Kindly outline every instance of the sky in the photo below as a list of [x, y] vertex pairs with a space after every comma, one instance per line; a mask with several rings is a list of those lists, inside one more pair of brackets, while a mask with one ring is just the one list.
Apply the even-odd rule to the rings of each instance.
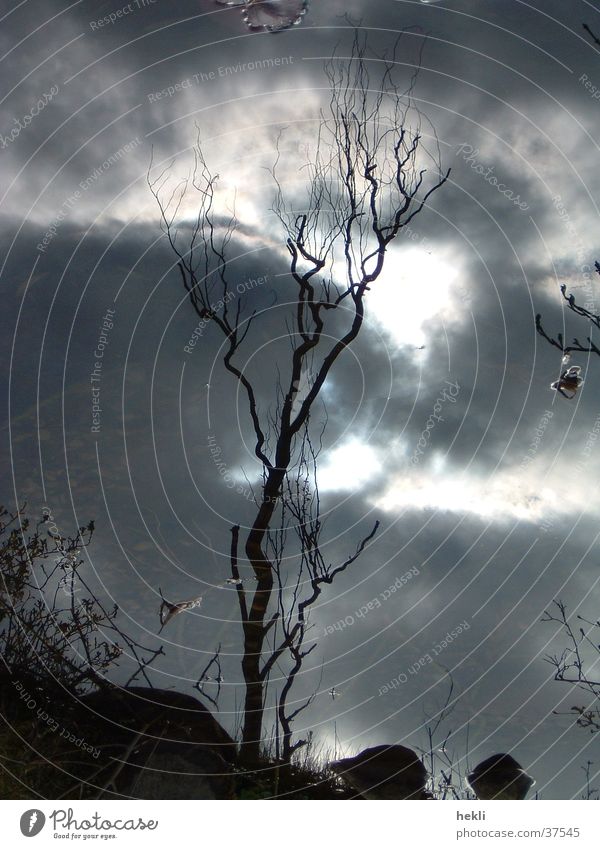
[[[0, 99], [0, 286], [2, 330], [2, 503], [26, 503], [33, 515], [47, 505], [64, 530], [95, 520], [97, 531], [85, 565], [100, 591], [119, 602], [123, 624], [135, 635], [165, 646], [155, 685], [189, 690], [220, 643], [225, 680], [218, 717], [235, 731], [242, 696], [239, 621], [235, 589], [227, 584], [230, 527], [254, 519], [249, 485], [259, 481], [247, 408], [222, 363], [219, 336], [209, 326], [189, 354], [185, 349], [198, 321], [186, 297], [147, 182], [149, 170], [170, 167], [173, 181], [188, 175], [198, 138], [211, 171], [219, 175], [218, 210], [224, 216], [234, 200], [239, 226], [231, 243], [231, 275], [244, 309], [261, 313], [242, 353], [244, 367], [257, 378], [260, 409], [273, 405], [278, 368], [284, 368], [289, 278], [285, 235], [272, 210], [274, 187], [271, 173], [279, 137], [282, 189], [295, 198], [305, 179], [304, 160], [329, 97], [322, 64], [334, 53], [347, 57], [355, 24], [367, 39], [375, 79], [378, 61], [403, 30], [395, 73], [404, 86], [420, 61], [412, 100], [421, 117], [424, 149], [437, 150], [450, 177], [388, 251], [384, 272], [366, 297], [366, 322], [356, 343], [341, 356], [324, 387], [317, 415], [328, 421], [318, 466], [329, 557], [340, 563], [379, 520], [379, 532], [360, 560], [323, 593], [311, 616], [317, 646], [298, 681], [297, 699], [316, 691], [315, 701], [295, 725], [341, 756], [384, 741], [425, 748], [425, 726], [445, 702], [450, 674], [454, 684], [453, 709], [442, 727], [463, 770], [496, 752], [510, 751], [534, 777], [542, 799], [577, 798], [583, 791], [585, 762], [600, 772], [598, 742], [565, 714], [585, 696], [556, 681], [546, 658], [567, 645], [557, 626], [540, 620], [558, 598], [571, 613], [598, 619], [597, 552], [600, 406], [598, 357], [573, 355], [585, 382], [571, 402], [549, 388], [561, 369], [560, 354], [535, 333], [535, 314], [541, 313], [548, 333], [585, 337], [588, 329], [563, 307], [561, 283], [593, 309], [600, 291], [593, 269], [598, 249], [600, 55], [582, 24], [600, 33], [600, 6], [586, 0], [446, 0], [428, 3], [411, 0], [312, 0], [300, 24], [278, 33], [249, 31], [239, 9], [204, 0], [60, 3], [17, 1], [1, 16], [2, 95]], [[203, 604], [173, 620], [158, 637], [160, 589], [171, 601], [202, 595]], [[188, 194], [177, 223], [190, 224], [196, 201]]]

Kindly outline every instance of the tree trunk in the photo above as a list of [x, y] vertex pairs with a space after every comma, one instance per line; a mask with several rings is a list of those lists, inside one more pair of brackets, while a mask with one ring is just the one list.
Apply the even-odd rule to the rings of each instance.
[[273, 587], [273, 575], [272, 566], [262, 548], [263, 542], [270, 525], [285, 474], [285, 468], [270, 468], [264, 488], [263, 500], [254, 524], [248, 535], [245, 548], [247, 557], [253, 569], [257, 584], [247, 622], [243, 623], [244, 631], [244, 654], [242, 662], [242, 669], [246, 689], [244, 705], [244, 718], [240, 756], [240, 760], [248, 766], [259, 763], [260, 755], [260, 748], [262, 737], [265, 681], [262, 675], [260, 665], [265, 637], [269, 629], [269, 623], [265, 623]]

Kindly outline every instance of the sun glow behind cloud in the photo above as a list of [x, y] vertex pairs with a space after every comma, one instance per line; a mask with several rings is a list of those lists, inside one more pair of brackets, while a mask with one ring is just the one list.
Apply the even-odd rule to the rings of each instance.
[[598, 508], [587, 500], [585, 493], [575, 487], [566, 487], [559, 482], [563, 479], [561, 469], [556, 468], [547, 480], [542, 480], [534, 474], [525, 474], [517, 467], [499, 472], [490, 479], [476, 474], [466, 474], [447, 466], [442, 474], [432, 469], [426, 469], [396, 474], [383, 495], [374, 497], [371, 502], [378, 508], [390, 513], [408, 510], [431, 510], [460, 515], [470, 515], [481, 520], [508, 521], [516, 520], [539, 524], [582, 514], [598, 514]]
[[560, 462], [550, 469], [546, 466], [524, 470], [517, 464], [498, 471], [491, 477], [486, 477], [475, 470], [467, 471], [455, 468], [448, 457], [434, 451], [421, 467], [407, 466], [406, 446], [400, 441], [383, 449], [357, 439], [352, 439], [327, 453], [319, 470], [320, 491], [349, 492], [362, 488], [369, 491], [368, 500], [373, 506], [390, 514], [397, 514], [406, 510], [429, 511], [469, 516], [485, 521], [507, 522], [522, 521], [540, 525], [582, 515], [598, 515], [599, 507], [591, 502], [585, 490], [578, 485], [577, 474]]
[[348, 442], [334, 449], [325, 456], [323, 465], [319, 472], [319, 488], [323, 491], [332, 491], [341, 490], [350, 491], [358, 488], [380, 474], [382, 468], [382, 464], [374, 448], [357, 439]]
[[399, 346], [425, 345], [427, 338], [426, 325], [438, 316], [458, 320], [460, 314], [455, 307], [452, 295], [459, 273], [457, 263], [440, 251], [436, 253], [423, 246], [410, 246], [389, 250], [384, 271], [368, 293], [366, 302], [369, 316], [381, 324]]
[[[485, 521], [520, 521], [540, 524], [547, 521], [592, 510], [591, 505], [573, 489], [566, 493], [552, 485], [554, 480], [542, 487], [536, 475], [526, 476], [515, 468], [500, 472], [490, 480], [476, 474], [461, 474], [438, 455], [433, 457], [430, 465], [422, 470], [393, 468], [382, 493], [372, 496], [369, 501], [377, 508], [391, 514], [410, 510], [449, 513], [459, 516], [466, 515]], [[376, 479], [381, 479], [384, 468], [390, 469], [389, 455], [358, 440], [351, 440], [330, 452], [325, 458], [319, 473], [319, 487], [322, 492], [351, 492], [363, 487], [371, 487]], [[400, 464], [402, 451], [391, 452]]]

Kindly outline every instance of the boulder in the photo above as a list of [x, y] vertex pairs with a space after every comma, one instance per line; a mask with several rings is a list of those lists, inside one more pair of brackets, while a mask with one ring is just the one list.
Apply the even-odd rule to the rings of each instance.
[[161, 742], [151, 746], [147, 744], [133, 754], [129, 766], [124, 772], [119, 784], [120, 793], [140, 799], [234, 799], [234, 784], [231, 766], [219, 755], [209, 748], [188, 743], [169, 743]]
[[381, 745], [366, 749], [354, 757], [346, 758], [330, 763], [330, 768], [364, 797], [370, 799], [426, 799], [431, 797], [426, 793], [427, 771], [415, 752], [408, 748], [400, 745]]
[[80, 702], [86, 725], [93, 724], [95, 731], [94, 737], [100, 742], [127, 743], [135, 736], [168, 742], [188, 742], [209, 747], [219, 754], [225, 761], [234, 762], [236, 755], [236, 743], [200, 701], [192, 696], [169, 690], [141, 687], [118, 688], [110, 687], [82, 696]]
[[479, 763], [467, 777], [467, 781], [479, 800], [520, 800], [525, 799], [529, 790], [535, 782], [512, 756], [505, 754], [496, 754]]

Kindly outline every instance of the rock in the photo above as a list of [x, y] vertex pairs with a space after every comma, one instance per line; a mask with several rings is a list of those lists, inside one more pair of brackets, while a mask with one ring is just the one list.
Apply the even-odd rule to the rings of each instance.
[[234, 799], [232, 768], [217, 753], [208, 748], [191, 744], [161, 742], [157, 745], [145, 745], [132, 756], [132, 765], [125, 770], [122, 778], [119, 782], [119, 790], [125, 795], [140, 799]]
[[479, 763], [466, 779], [479, 800], [524, 800], [529, 790], [535, 782], [524, 770], [516, 760], [507, 754], [496, 754]]
[[[100, 690], [82, 695], [73, 694], [49, 676], [37, 676], [21, 669], [10, 672], [0, 669], [0, 729], [5, 735], [3, 746], [14, 745], [18, 753], [24, 741], [34, 741], [35, 751], [45, 758], [36, 775], [39, 785], [56, 787], [57, 780], [84, 797], [96, 798], [205, 799], [233, 798], [233, 774], [231, 764], [236, 758], [236, 744], [205, 706], [195, 697], [173, 691], [142, 687], [120, 688], [107, 685]], [[67, 769], [59, 769], [64, 758]]]
[[85, 725], [93, 724], [96, 732], [94, 736], [104, 742], [127, 743], [137, 734], [145, 738], [167, 742], [187, 742], [203, 745], [212, 749], [228, 762], [234, 762], [236, 755], [236, 743], [202, 703], [192, 696], [168, 690], [140, 687], [121, 688], [110, 687], [86, 695], [80, 699], [80, 706], [85, 709]]
[[354, 757], [346, 758], [330, 763], [330, 768], [363, 796], [369, 799], [426, 799], [430, 797], [425, 788], [428, 774], [424, 766], [414, 751], [401, 745], [382, 745], [367, 749]]

